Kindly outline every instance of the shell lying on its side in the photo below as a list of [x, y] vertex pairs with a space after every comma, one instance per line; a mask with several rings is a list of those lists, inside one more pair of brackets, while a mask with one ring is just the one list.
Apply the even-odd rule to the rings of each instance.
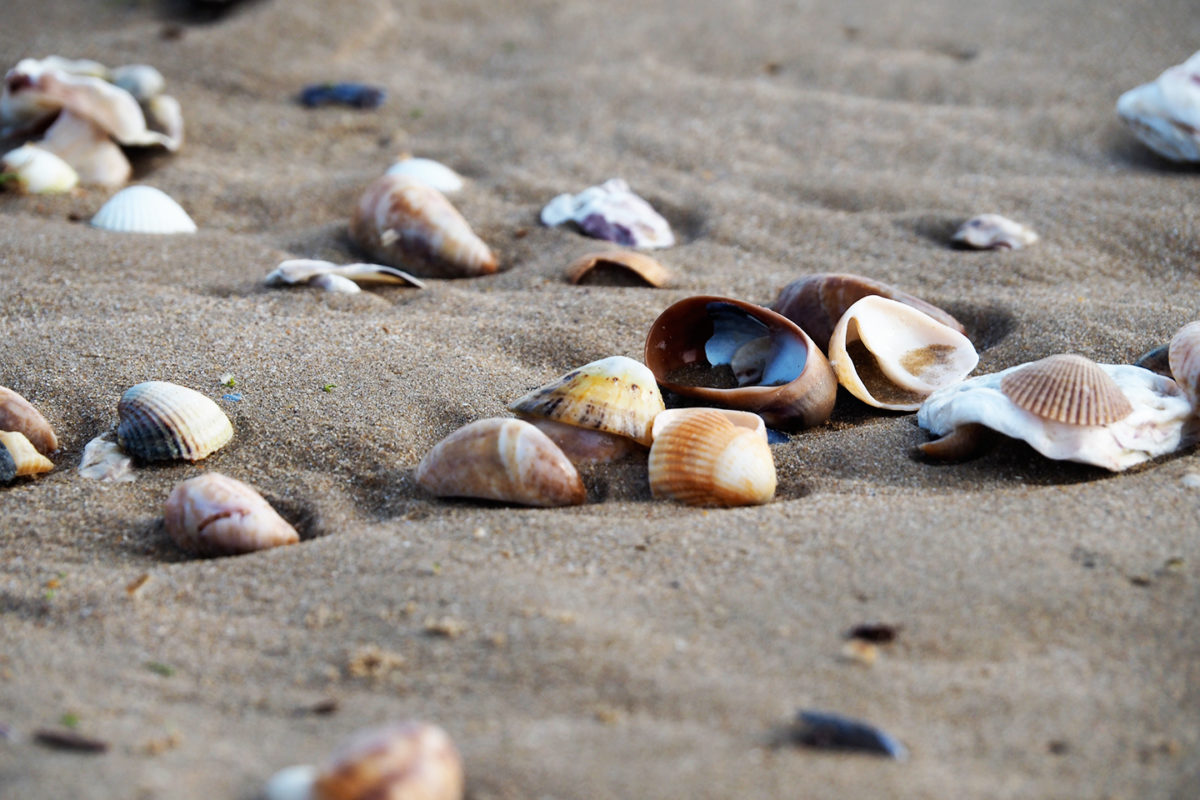
[[385, 174], [394, 175], [403, 175], [425, 184], [445, 194], [453, 194], [463, 189], [464, 183], [462, 177], [449, 167], [435, 160], [426, 158], [409, 156], [400, 159], [387, 170]]
[[191, 389], [170, 382], [150, 381], [133, 386], [122, 395], [118, 405], [120, 420], [117, 431], [120, 444], [128, 453], [147, 461], [182, 459], [194, 462], [203, 459], [225, 445], [233, 436], [232, 426], [227, 416], [211, 399]]
[[632, 192], [628, 184], [623, 179], [613, 178], [598, 186], [589, 187], [575, 196], [568, 193], [556, 196], [541, 210], [540, 221], [550, 228], [572, 220], [585, 235], [628, 247], [643, 248], [666, 248], [676, 243], [668, 222], [643, 199]]
[[0, 431], [11, 431], [21, 433], [39, 453], [47, 456], [53, 453], [58, 447], [57, 437], [46, 419], [30, 402], [13, 390], [0, 386]]
[[418, 484], [427, 491], [442, 497], [466, 497], [544, 507], [582, 504], [586, 499], [586, 490], [573, 464], [554, 442], [535, 426], [521, 420], [495, 418], [476, 421], [454, 432], [437, 444], [420, 462], [416, 474]]
[[21, 433], [13, 431], [0, 431], [0, 482], [8, 483], [18, 477], [33, 476], [53, 470], [53, 463], [39, 453], [26, 437]]
[[207, 473], [177, 484], [164, 504], [164, 522], [167, 532], [180, 548], [197, 555], [235, 555], [298, 542], [299, 536], [293, 527], [277, 513], [261, 495], [247, 484], [217, 473]]
[[1016, 250], [1036, 243], [1040, 237], [1032, 228], [997, 214], [987, 213], [972, 218], [963, 223], [952, 237], [952, 243], [974, 249], [1007, 249]]
[[393, 284], [425, 288], [425, 283], [404, 271], [384, 265], [360, 263], [337, 265], [328, 261], [309, 259], [290, 259], [282, 262], [264, 279], [267, 286], [280, 286], [304, 284], [315, 285], [331, 291], [338, 291], [342, 286], [332, 289], [318, 281], [331, 276], [359, 284]]
[[589, 254], [576, 259], [566, 268], [565, 275], [569, 283], [578, 284], [587, 282], [591, 276], [604, 271], [618, 271], [656, 289], [665, 286], [670, 278], [670, 274], [665, 267], [656, 260], [639, 252], [624, 250], [615, 250]]
[[1190, 402], [1194, 410], [1200, 410], [1200, 320], [1184, 325], [1173, 337], [1169, 345], [1168, 356], [1171, 374]]
[[1169, 159], [1182, 162], [1200, 162], [1200, 51], [1181, 64], [1168, 68], [1155, 80], [1132, 89], [1121, 95], [1116, 106], [1117, 113], [1139, 139], [1152, 150]]
[[689, 505], [706, 506], [740, 506], [769, 503], [777, 486], [774, 463], [764, 428], [738, 426], [719, 409], [681, 409], [663, 424], [656, 434], [649, 456], [649, 481], [654, 497], [674, 499]]
[[153, 187], [140, 185], [128, 187], [113, 195], [92, 218], [91, 223], [93, 227], [116, 232], [131, 233], [160, 234], [194, 233], [198, 228], [184, 210], [172, 197]]
[[447, 278], [473, 277], [497, 272], [498, 263], [490, 248], [474, 233], [465, 219], [438, 190], [405, 175], [383, 175], [369, 186], [356, 206], [350, 224], [351, 237], [370, 257], [388, 265], [397, 266], [426, 277]]

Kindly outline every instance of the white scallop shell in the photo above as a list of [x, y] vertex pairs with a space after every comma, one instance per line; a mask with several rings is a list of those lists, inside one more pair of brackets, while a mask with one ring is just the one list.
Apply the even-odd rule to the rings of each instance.
[[158, 234], [193, 233], [197, 230], [195, 223], [175, 200], [160, 190], [149, 186], [140, 185], [129, 187], [118, 192], [107, 201], [91, 220], [92, 226], [106, 230], [118, 232]]
[[416, 157], [408, 157], [400, 160], [391, 166], [386, 173], [404, 175], [433, 188], [445, 194], [450, 194], [460, 191], [464, 185], [462, 177], [449, 167], [432, 159]]

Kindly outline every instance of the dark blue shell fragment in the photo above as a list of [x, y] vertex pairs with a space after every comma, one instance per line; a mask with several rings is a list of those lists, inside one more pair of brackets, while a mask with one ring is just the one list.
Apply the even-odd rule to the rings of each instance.
[[877, 754], [900, 760], [906, 759], [908, 754], [906, 748], [892, 736], [868, 723], [829, 712], [800, 710], [791, 732], [793, 742], [814, 748], [853, 751]]
[[359, 83], [346, 82], [316, 84], [305, 87], [299, 97], [301, 104], [311, 108], [329, 105], [342, 105], [363, 109], [373, 109], [378, 107], [385, 101], [386, 92], [381, 88]]

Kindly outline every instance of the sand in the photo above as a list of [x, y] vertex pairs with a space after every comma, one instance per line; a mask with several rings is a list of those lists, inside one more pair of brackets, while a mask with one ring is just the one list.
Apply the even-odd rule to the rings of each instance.
[[[462, 750], [471, 798], [1194, 797], [1200, 784], [1200, 493], [1183, 481], [1200, 463], [1190, 450], [1123, 474], [1049, 461], [1012, 442], [960, 466], [930, 466], [907, 455], [925, 436], [911, 415], [879, 414], [843, 395], [830, 422], [776, 446], [778, 497], [767, 507], [703, 511], [652, 500], [639, 460], [585, 470], [589, 504], [553, 511], [434, 499], [414, 485], [415, 464], [440, 438], [576, 366], [608, 355], [640, 356], [649, 324], [673, 300], [708, 293], [768, 304], [783, 285], [810, 271], [852, 271], [891, 282], [947, 308], [967, 324], [987, 373], [1060, 351], [1129, 363], [1199, 314], [1197, 172], [1149, 154], [1114, 116], [1116, 96], [1190, 56], [1200, 39], [1192, 2], [778, 2], [261, 1], [201, 25], [172, 4], [51, 0], [7, 7], [0, 42], [6, 63], [49, 53], [160, 67], [188, 120], [183, 151], [138, 159], [136, 177], [178, 198], [201, 232], [162, 238], [111, 235], [84, 224], [110, 193], [94, 188], [61, 198], [0, 195], [0, 381], [37, 404], [62, 440], [52, 474], [0, 488], [0, 726], [0, 794], [6, 797], [252, 798], [277, 768], [322, 759], [352, 730], [412, 717], [439, 722]], [[454, 201], [506, 266], [497, 276], [348, 295], [264, 288], [261, 279], [285, 257], [359, 259], [345, 232], [356, 196], [404, 150], [448, 163], [470, 180]], [[233, 374], [241, 402], [220, 401], [237, 429], [231, 445], [202, 463], [141, 467], [133, 484], [93, 483], [74, 472], [86, 442], [115, 423], [117, 397], [140, 380], [174, 380], [219, 400]], [[536, 222], [546, 200], [621, 175], [668, 217], [682, 241], [660, 257], [678, 276], [670, 289], [568, 285], [561, 271], [597, 243]], [[165, 538], [160, 507], [173, 484], [210, 469], [253, 483], [302, 531], [302, 544], [238, 558], [193, 559]], [[771, 744], [801, 707], [835, 711], [879, 724], [910, 749], [906, 763]], [[1033, 225], [1043, 241], [1020, 252], [963, 252], [946, 244], [959, 222], [989, 210]], [[305, 83], [364, 79], [389, 91], [380, 110], [302, 109], [294, 98]], [[901, 628], [870, 667], [841, 656], [849, 628], [877, 621]], [[55, 751], [32, 742], [34, 731], [68, 724], [111, 745], [99, 756]]]

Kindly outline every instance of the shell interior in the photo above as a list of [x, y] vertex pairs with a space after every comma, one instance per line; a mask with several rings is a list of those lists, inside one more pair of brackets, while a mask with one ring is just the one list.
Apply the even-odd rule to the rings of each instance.
[[770, 327], [744, 310], [728, 303], [714, 302], [708, 304], [707, 311], [714, 332], [705, 344], [705, 357], [712, 366], [729, 365], [739, 385], [781, 386], [795, 380], [804, 370], [808, 355], [806, 343], [781, 330]]
[[1117, 384], [1098, 364], [1082, 356], [1065, 354], [1052, 356], [1029, 364], [1006, 375], [1000, 385], [1001, 391], [1016, 405], [1040, 417], [1069, 425], [1103, 426], [1127, 417], [1133, 412], [1133, 406]]

